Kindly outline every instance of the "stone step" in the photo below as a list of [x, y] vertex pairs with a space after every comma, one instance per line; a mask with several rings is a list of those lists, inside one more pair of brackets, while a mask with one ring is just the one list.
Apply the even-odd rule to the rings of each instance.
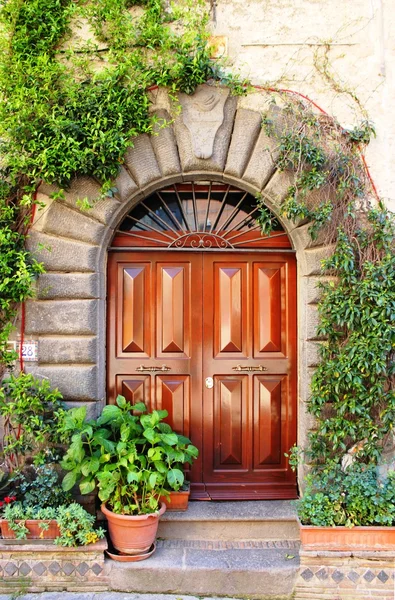
[[111, 590], [126, 592], [176, 594], [190, 594], [200, 596], [227, 596], [273, 600], [287, 600], [291, 598], [299, 568], [298, 541], [289, 541], [245, 542], [244, 548], [241, 542], [197, 540], [158, 540], [156, 552], [148, 559], [140, 562], [128, 563], [106, 560], [106, 573], [109, 578], [109, 586]]
[[296, 517], [296, 511], [292, 501], [279, 500], [267, 501], [213, 502], [190, 501], [186, 512], [166, 512], [161, 519], [159, 526], [158, 537], [165, 539], [198, 540], [235, 541], [260, 540], [299, 540], [299, 528]]

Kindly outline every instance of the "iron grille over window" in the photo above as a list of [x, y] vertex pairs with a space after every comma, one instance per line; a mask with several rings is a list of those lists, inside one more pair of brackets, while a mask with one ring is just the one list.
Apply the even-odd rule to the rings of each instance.
[[155, 193], [138, 203], [124, 219], [116, 233], [113, 246], [150, 247], [176, 249], [227, 249], [269, 247], [290, 247], [288, 237], [273, 215], [274, 229], [270, 236], [263, 235], [258, 221], [259, 211], [256, 199], [250, 194], [232, 186], [209, 182], [193, 182], [170, 186]]

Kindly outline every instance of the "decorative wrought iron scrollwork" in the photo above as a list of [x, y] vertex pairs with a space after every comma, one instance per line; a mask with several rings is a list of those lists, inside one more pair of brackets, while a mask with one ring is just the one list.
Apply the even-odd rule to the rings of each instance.
[[203, 233], [193, 232], [180, 236], [179, 238], [169, 245], [169, 247], [179, 248], [183, 248], [187, 247], [199, 249], [216, 248], [233, 248], [233, 246], [225, 239], [220, 236], [210, 233]]

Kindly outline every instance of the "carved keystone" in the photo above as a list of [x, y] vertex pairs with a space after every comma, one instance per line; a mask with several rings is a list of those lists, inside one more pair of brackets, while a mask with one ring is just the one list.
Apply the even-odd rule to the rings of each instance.
[[213, 153], [215, 136], [224, 119], [224, 106], [229, 93], [229, 89], [215, 88], [205, 85], [200, 85], [193, 95], [180, 94], [179, 98], [182, 109], [182, 116], [183, 122], [190, 132], [193, 149], [196, 157], [202, 159], [209, 159]]

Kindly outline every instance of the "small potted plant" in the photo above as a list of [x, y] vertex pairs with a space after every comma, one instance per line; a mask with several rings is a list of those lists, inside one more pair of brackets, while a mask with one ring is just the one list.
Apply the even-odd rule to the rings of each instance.
[[13, 502], [5, 505], [2, 521], [2, 538], [7, 539], [14, 539], [23, 540], [28, 539], [53, 540], [55, 544], [63, 546], [76, 546], [92, 544], [104, 537], [104, 529], [94, 529], [95, 517], [87, 513], [78, 503], [63, 504], [56, 507], [47, 507], [43, 508], [39, 506], [25, 505], [21, 502]]
[[64, 430], [72, 434], [72, 442], [62, 462], [62, 467], [68, 471], [63, 480], [63, 489], [70, 490], [78, 481], [82, 495], [91, 492], [97, 485], [99, 499], [103, 502], [102, 510], [108, 521], [109, 531], [114, 548], [122, 553], [144, 557], [150, 550], [155, 540], [159, 518], [167, 508], [160, 499], [166, 493], [165, 485], [175, 488], [184, 484], [184, 475], [180, 467], [181, 461], [186, 462], [197, 455], [197, 449], [184, 438], [180, 441], [184, 452], [179, 449], [180, 442], [179, 437], [164, 420], [168, 415], [167, 411], [154, 411], [147, 414], [145, 404], [130, 405], [123, 396], [118, 396], [115, 405], [106, 406], [97, 420], [86, 421], [86, 408], [82, 407], [69, 411], [64, 420]]

